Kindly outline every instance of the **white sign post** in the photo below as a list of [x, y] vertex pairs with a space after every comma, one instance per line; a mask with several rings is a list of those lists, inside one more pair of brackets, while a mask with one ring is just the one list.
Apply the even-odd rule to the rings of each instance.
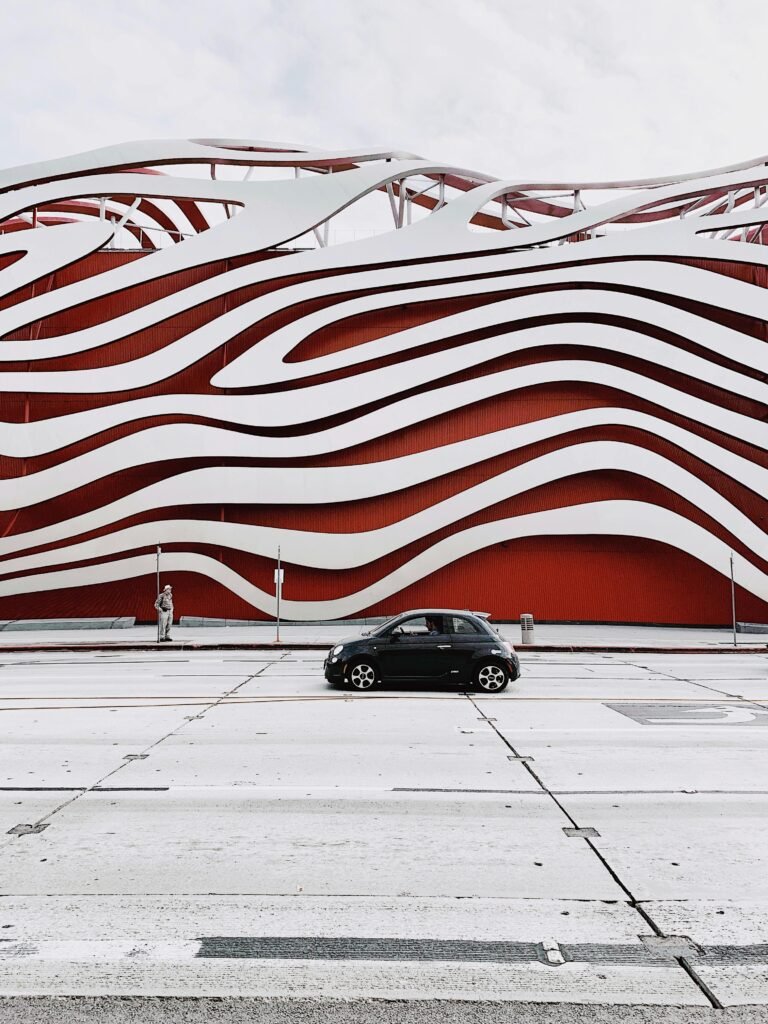
[[274, 571], [274, 581], [276, 588], [276, 643], [280, 643], [280, 608], [282, 587], [284, 580], [284, 571], [281, 567], [281, 562], [280, 547], [278, 547], [277, 562], [277, 567]]
[[733, 644], [735, 648], [737, 645], [736, 610], [735, 593], [734, 559], [734, 554], [731, 550], [730, 557], [731, 594], [732, 625], [733, 633]]

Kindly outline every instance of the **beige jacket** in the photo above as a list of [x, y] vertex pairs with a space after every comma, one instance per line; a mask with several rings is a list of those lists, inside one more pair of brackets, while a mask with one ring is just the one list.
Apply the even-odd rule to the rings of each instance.
[[155, 609], [166, 612], [168, 611], [173, 612], [173, 600], [171, 595], [163, 590], [158, 596], [154, 605]]

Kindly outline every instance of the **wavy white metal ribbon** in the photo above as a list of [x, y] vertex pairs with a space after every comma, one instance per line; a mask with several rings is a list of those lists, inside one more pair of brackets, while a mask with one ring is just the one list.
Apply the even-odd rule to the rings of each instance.
[[[279, 541], [287, 560], [324, 571], [364, 566], [444, 528], [455, 532], [360, 592], [329, 601], [287, 601], [284, 614], [297, 619], [345, 616], [367, 608], [451, 562], [496, 541], [535, 535], [613, 534], [651, 539], [685, 551], [720, 573], [728, 572], [728, 544], [679, 514], [646, 502], [613, 500], [561, 508], [464, 528], [465, 518], [512, 496], [576, 474], [621, 469], [659, 484], [717, 522], [759, 559], [768, 560], [768, 537], [750, 515], [696, 475], [643, 446], [643, 437], [658, 437], [701, 461], [761, 497], [768, 493], [766, 465], [730, 450], [728, 437], [768, 452], [768, 358], [764, 340], [719, 322], [724, 314], [768, 321], [767, 289], [677, 260], [712, 261], [768, 268], [768, 247], [737, 240], [760, 240], [768, 217], [765, 157], [717, 170], [650, 181], [588, 183], [505, 181], [386, 150], [335, 152], [242, 140], [136, 142], [0, 173], [0, 227], [46, 206], [111, 196], [178, 202], [178, 223], [186, 222], [184, 203], [219, 203], [228, 219], [150, 256], [0, 308], [0, 338], [58, 314], [132, 286], [292, 241], [372, 193], [386, 194], [402, 215], [406, 177], [456, 186], [452, 199], [421, 220], [379, 236], [233, 268], [102, 322], [54, 337], [0, 340], [0, 364], [24, 363], [2, 374], [1, 389], [10, 396], [69, 395], [72, 412], [50, 418], [0, 422], [0, 454], [19, 459], [63, 455], [49, 467], [0, 481], [0, 510], [18, 512], [143, 465], [187, 459], [286, 459], [328, 456], [523, 389], [573, 383], [608, 390], [610, 405], [558, 415], [396, 458], [336, 467], [217, 467], [178, 473], [75, 516], [26, 531], [14, 518], [0, 542], [0, 596], [90, 585], [152, 573], [151, 556], [114, 557], [156, 542], [212, 545], [268, 557]], [[525, 462], [379, 529], [337, 534], [177, 518], [119, 527], [126, 517], [186, 505], [315, 505], [387, 495], [575, 430], [635, 428], [638, 442], [580, 441]], [[24, 254], [0, 272], [0, 297], [47, 278], [108, 244], [116, 229], [106, 220], [0, 234], [0, 256]], [[93, 368], [51, 369], [45, 361], [96, 350], [255, 283], [271, 289], [147, 355]], [[302, 343], [355, 317], [455, 297], [478, 298], [480, 305], [323, 355], [302, 358]], [[213, 374], [208, 394], [174, 392], [173, 381], [185, 370], [276, 313], [287, 321]], [[167, 570], [202, 573], [269, 615], [274, 600], [213, 557], [175, 551], [166, 557]], [[476, 215], [503, 220], [499, 200], [530, 210], [554, 209], [551, 191], [573, 190], [573, 209], [511, 230], [475, 231]], [[244, 180], [157, 174], [156, 167], [246, 167]], [[738, 583], [768, 600], [767, 577], [746, 559], [738, 559]], [[576, 194], [595, 187], [633, 190], [584, 210]], [[595, 353], [590, 359], [534, 360], [550, 346], [577, 346]], [[297, 171], [293, 180], [248, 181], [253, 167]], [[481, 374], [484, 364], [518, 353], [532, 364]], [[641, 398], [659, 413], [616, 407], [616, 394]], [[216, 425], [151, 423], [161, 416], [203, 417]], [[605, 228], [659, 215], [663, 219], [613, 234]], [[90, 439], [94, 450], [67, 458], [66, 447]], [[674, 372], [675, 387], [653, 379], [655, 366]], [[705, 400], [695, 393], [714, 383], [725, 398]], [[318, 431], [311, 424], [335, 415], [347, 421]], [[114, 440], [101, 435], [132, 424], [139, 430]], [[95, 395], [131, 396], [91, 408]], [[766, 417], [736, 412], [745, 398]], [[530, 291], [482, 304], [488, 293]], [[341, 372], [342, 379], [307, 384], [316, 375]], [[82, 568], [55, 568], [75, 561], [102, 559]], [[446, 378], [472, 370], [475, 377], [445, 384]], [[303, 304], [318, 298], [326, 307], [307, 313]], [[140, 395], [165, 381], [167, 394]], [[606, 358], [632, 360], [630, 371]], [[235, 393], [256, 386], [257, 396]], [[37, 545], [58, 545], [23, 555]]]

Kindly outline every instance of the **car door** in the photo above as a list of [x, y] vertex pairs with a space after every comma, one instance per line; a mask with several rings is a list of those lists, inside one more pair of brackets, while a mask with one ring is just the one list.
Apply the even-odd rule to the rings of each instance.
[[377, 654], [383, 677], [387, 679], [412, 679], [441, 678], [449, 674], [449, 656], [452, 644], [450, 636], [444, 632], [443, 616], [430, 616], [438, 632], [429, 630], [426, 615], [417, 615], [399, 622], [377, 646]]
[[450, 675], [451, 679], [458, 683], [467, 683], [471, 680], [474, 660], [479, 646], [487, 636], [482, 633], [480, 629], [470, 618], [459, 615], [445, 616], [448, 620], [446, 627], [449, 631], [451, 659], [451, 668]]

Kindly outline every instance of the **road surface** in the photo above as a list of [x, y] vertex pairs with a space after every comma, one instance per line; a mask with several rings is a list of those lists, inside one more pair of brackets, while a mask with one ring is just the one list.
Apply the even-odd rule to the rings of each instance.
[[[583, 1007], [633, 1006], [636, 1019], [706, 1020], [720, 1006], [718, 1020], [763, 1019], [768, 1000], [768, 654], [640, 655], [524, 654], [524, 676], [503, 695], [487, 697], [432, 687], [385, 689], [362, 695], [333, 692], [321, 677], [322, 652], [163, 652], [4, 655], [0, 667], [0, 990], [3, 1021], [43, 1019], [52, 996], [57, 1020], [75, 1019], [93, 997], [136, 997], [101, 1009], [99, 1020], [153, 1020], [153, 998], [220, 997], [233, 1014], [260, 1000], [263, 1013], [297, 1012], [309, 1021], [324, 1001], [374, 1000], [356, 1019], [383, 1020], [417, 1000], [425, 1020], [512, 1020], [513, 1005], [537, 1021], [541, 1003], [556, 1003], [576, 1021]], [[481, 1004], [498, 1016], [472, 1017]]]

